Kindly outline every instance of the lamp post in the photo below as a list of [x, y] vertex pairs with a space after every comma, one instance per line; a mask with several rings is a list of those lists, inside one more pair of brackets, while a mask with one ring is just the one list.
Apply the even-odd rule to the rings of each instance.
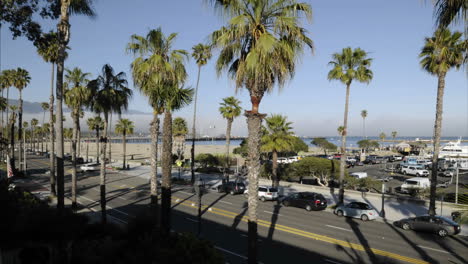
[[385, 184], [386, 183], [382, 182], [382, 202], [381, 217], [384, 218], [385, 218], [384, 200], [385, 198]]

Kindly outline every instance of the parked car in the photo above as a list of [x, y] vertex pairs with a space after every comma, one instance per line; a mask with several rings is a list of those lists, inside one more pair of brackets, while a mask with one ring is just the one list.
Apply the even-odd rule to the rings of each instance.
[[369, 204], [360, 202], [352, 202], [346, 205], [341, 205], [337, 207], [334, 211], [336, 215], [341, 216], [346, 216], [360, 219], [363, 221], [373, 220], [377, 218], [378, 214], [376, 210], [372, 208]]
[[392, 176], [381, 176], [383, 177], [376, 178], [376, 180], [381, 181], [387, 182], [394, 179], [393, 178]]
[[452, 177], [456, 175], [456, 169], [454, 168], [448, 168], [447, 170], [443, 171], [442, 176], [447, 177]]
[[402, 174], [407, 175], [413, 175], [418, 177], [423, 176], [427, 177], [429, 174], [428, 170], [422, 169], [415, 166], [407, 165], [405, 165], [401, 167], [401, 170]]
[[407, 179], [401, 186], [401, 191], [403, 192], [407, 191], [411, 189], [419, 189], [417, 190], [425, 189], [430, 187], [430, 181], [428, 178], [416, 177], [412, 177], [414, 178]]
[[402, 161], [403, 160], [403, 156], [397, 155], [392, 155], [391, 158], [392, 156], [393, 161]]
[[442, 237], [450, 235], [455, 235], [461, 232], [461, 227], [455, 222], [447, 218], [440, 216], [432, 216], [426, 215], [415, 217], [402, 219], [393, 223], [405, 230], [410, 230], [434, 233]]
[[227, 182], [220, 185], [218, 185], [217, 190], [220, 194], [222, 192], [229, 193], [232, 195], [238, 194], [242, 194], [245, 192], [246, 188], [244, 183], [240, 182]]
[[438, 188], [446, 188], [450, 185], [450, 181], [446, 181], [446, 182], [437, 183], [436, 186]]
[[288, 158], [283, 157], [279, 157], [277, 160], [277, 163], [280, 164], [284, 164], [289, 163], [289, 162]]
[[357, 160], [356, 161], [355, 157], [351, 156], [346, 156], [346, 161], [349, 162], [355, 163]]
[[376, 157], [375, 158], [375, 163], [373, 164], [378, 164], [387, 163], [388, 159], [386, 158], [388, 157], [378, 156]]
[[[267, 186], [259, 186], [258, 191], [258, 196], [261, 201], [264, 202], [267, 200], [272, 200], [270, 201], [277, 200], [279, 196], [278, 189], [273, 187]], [[248, 190], [245, 190], [244, 194], [248, 197]]]
[[354, 172], [348, 175], [350, 175], [350, 176], [355, 178], [358, 179], [366, 178], [368, 176], [367, 173], [368, 172]]
[[368, 155], [364, 161], [364, 164], [376, 164], [376, 157], [378, 156], [374, 155], [369, 155], [369, 157]]
[[95, 171], [100, 170], [100, 164], [98, 163], [88, 163], [86, 164], [85, 164], [81, 166], [80, 167], [81, 170], [85, 172], [88, 171]]
[[287, 207], [287, 206], [291, 206], [306, 209], [307, 211], [316, 210], [324, 210], [327, 206], [327, 202], [323, 195], [318, 193], [310, 192], [299, 192], [297, 193], [293, 193], [289, 195], [282, 200], [282, 204]]

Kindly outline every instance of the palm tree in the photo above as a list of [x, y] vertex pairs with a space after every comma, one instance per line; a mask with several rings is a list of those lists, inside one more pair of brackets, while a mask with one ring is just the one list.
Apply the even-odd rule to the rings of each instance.
[[[52, 31], [47, 34], [43, 35], [39, 43], [37, 53], [42, 57], [44, 61], [51, 64], [51, 81], [49, 103], [49, 115], [50, 137], [49, 135], [50, 143], [50, 171], [50, 178], [51, 192], [53, 196], [56, 196], [56, 188], [55, 184], [56, 180], [55, 175], [55, 133], [53, 117], [54, 115], [54, 75], [55, 65], [59, 58], [59, 46], [60, 48], [58, 34]], [[68, 56], [67, 52], [64, 52], [64, 61]], [[65, 50], [69, 48], [66, 46]]]
[[[238, 117], [241, 113], [242, 109], [240, 105], [241, 103], [239, 100], [232, 96], [224, 98], [223, 97], [223, 102], [220, 103], [220, 105], [219, 110], [222, 116], [227, 120], [226, 139], [226, 166], [225, 170], [229, 168], [230, 140], [232, 124], [234, 120], [234, 118]], [[227, 178], [226, 181], [229, 181], [229, 178]]]
[[299, 3], [294, 0], [265, 0], [251, 1], [233, 0], [229, 1], [221, 0], [211, 0], [215, 7], [223, 13], [228, 20], [227, 25], [214, 32], [211, 37], [213, 46], [221, 49], [216, 66], [218, 74], [226, 70], [231, 78], [235, 80], [237, 89], [244, 87], [249, 91], [252, 109], [246, 112], [248, 127], [249, 190], [248, 207], [249, 211], [248, 236], [248, 257], [249, 263], [257, 263], [257, 231], [258, 177], [260, 166], [260, 152], [261, 122], [265, 115], [259, 112], [259, 105], [265, 93], [273, 90], [275, 85], [282, 87], [288, 79], [292, 78], [295, 71], [296, 64], [305, 46], [313, 49], [313, 42], [306, 34], [306, 30], [300, 26], [300, 17], [303, 15], [310, 19], [312, 14], [310, 5], [306, 3]]
[[395, 139], [397, 135], [397, 131], [392, 131], [394, 132], [391, 132], [392, 139], [395, 140]]
[[[431, 74], [437, 76], [438, 83], [436, 109], [436, 113], [434, 129], [434, 150], [432, 164], [437, 164], [439, 153], [442, 122], [443, 100], [445, 85], [445, 78], [448, 71], [453, 68], [459, 69], [467, 55], [468, 44], [468, 40], [462, 40], [462, 33], [458, 32], [451, 33], [449, 29], [440, 29], [435, 32], [433, 37], [427, 38], [425, 40], [425, 44], [419, 56], [422, 59], [420, 63], [422, 68]], [[429, 215], [435, 215], [435, 209], [436, 189], [438, 169], [437, 166], [433, 166], [432, 172], [430, 195]]]
[[87, 77], [91, 74], [82, 72], [83, 71], [76, 67], [71, 70], [67, 69], [65, 77], [67, 82], [66, 88], [64, 91], [65, 104], [71, 109], [71, 115], [74, 125], [72, 135], [71, 144], [72, 152], [71, 150], [72, 160], [72, 187], [71, 191], [72, 197], [72, 210], [76, 212], [77, 206], [76, 194], [77, 186], [77, 172], [76, 168], [77, 162], [76, 163], [77, 151], [77, 143], [80, 132], [80, 114], [83, 110], [83, 106], [88, 105], [92, 95], [90, 90], [86, 86], [89, 81]]
[[133, 122], [128, 119], [120, 119], [117, 123], [115, 127], [115, 133], [120, 134], [122, 135], [123, 153], [123, 164], [122, 169], [125, 170], [126, 168], [126, 135], [133, 134], [134, 132], [134, 127]]
[[106, 154], [107, 136], [109, 120], [109, 114], [113, 112], [119, 113], [120, 115], [123, 109], [127, 109], [129, 100], [133, 92], [127, 87], [127, 80], [124, 72], [115, 73], [113, 68], [108, 63], [102, 67], [101, 75], [96, 79], [89, 82], [88, 87], [92, 91], [93, 95], [91, 106], [90, 104], [92, 110], [97, 113], [102, 113], [104, 118], [104, 124], [101, 150], [100, 155], [101, 164], [100, 173], [100, 188], [101, 196], [100, 198], [102, 218], [102, 223], [107, 223], [106, 208], [106, 170], [105, 172]]
[[382, 148], [384, 146], [383, 142], [385, 141], [386, 135], [384, 132], [381, 132], [379, 136], [380, 140], [381, 138], [382, 144]]
[[18, 137], [19, 145], [18, 152], [19, 166], [21, 170], [21, 161], [23, 157], [22, 153], [23, 149], [22, 134], [22, 123], [23, 109], [22, 90], [29, 84], [30, 80], [29, 72], [24, 69], [20, 68], [18, 68], [15, 70], [13, 86], [19, 91], [19, 100], [18, 123]]
[[[88, 127], [90, 131], [95, 131], [96, 133], [96, 162], [99, 163], [99, 156], [100, 150], [99, 146], [100, 130], [101, 132], [104, 128], [104, 123], [101, 118], [102, 117], [97, 116], [93, 118], [88, 118], [87, 123]], [[87, 161], [88, 159], [88, 150], [87, 152]]]
[[178, 117], [173, 120], [172, 133], [174, 140], [176, 149], [177, 157], [178, 155], [178, 160], [182, 160], [182, 156], [184, 155], [185, 145], [185, 138], [188, 133], [188, 130], [187, 123], [184, 118]]
[[[132, 73], [135, 84], [145, 96], [147, 96], [153, 109], [153, 120], [151, 124], [151, 203], [158, 215], [157, 168], [157, 146], [159, 131], [159, 117], [165, 110], [171, 111], [171, 104], [167, 105], [167, 101], [172, 97], [180, 99], [175, 101], [174, 110], [182, 106], [186, 98], [182, 95], [187, 95], [188, 89], [180, 89], [178, 85], [186, 78], [185, 68], [182, 62], [188, 53], [184, 50], [177, 50], [172, 48], [174, 42], [177, 34], [173, 33], [166, 37], [160, 28], [149, 31], [146, 36], [131, 35], [131, 41], [127, 47], [127, 51], [138, 57], [132, 63]], [[162, 222], [161, 229], [169, 234], [170, 226], [170, 175], [171, 165], [170, 158], [163, 161], [163, 195], [162, 204], [164, 208], [161, 218]], [[162, 149], [166, 151], [165, 155], [171, 155], [171, 149], [169, 145], [172, 141], [170, 121], [165, 119], [165, 127], [166, 135]], [[177, 87], [170, 93], [168, 93], [168, 88]]]
[[[23, 123], [23, 127], [22, 131], [23, 135], [23, 144], [25, 149], [27, 148], [26, 145], [26, 133], [28, 125], [29, 125], [28, 122], [24, 121]], [[27, 172], [26, 155], [26, 150], [24, 150], [23, 153], [23, 171], [25, 176], [27, 176]]]
[[19, 108], [15, 105], [10, 105], [9, 107], [12, 113], [11, 113], [9, 122], [10, 124], [10, 129], [9, 133], [10, 139], [10, 143], [9, 143], [11, 147], [9, 153], [8, 151], [8, 155], [10, 155], [10, 159], [6, 161], [10, 163], [12, 167], [12, 171], [13, 171], [15, 175], [16, 170], [15, 166], [14, 149], [14, 145], [15, 135], [14, 130], [16, 119], [16, 112], [18, 109]]
[[56, 62], [57, 67], [56, 92], [57, 104], [56, 102], [57, 122], [56, 126], [57, 148], [57, 197], [57, 206], [59, 215], [62, 214], [64, 207], [64, 169], [63, 124], [62, 118], [63, 116], [62, 106], [63, 96], [63, 91], [64, 63], [66, 56], [66, 48], [69, 42], [70, 36], [70, 27], [69, 18], [70, 14], [79, 14], [93, 17], [95, 14], [91, 6], [92, 0], [61, 0], [56, 2], [60, 5], [60, 20], [57, 25], [58, 43], [58, 56]]
[[365, 120], [368, 115], [368, 114], [367, 110], [362, 110], [361, 112], [361, 116], [363, 120], [363, 138], [368, 138], [366, 137], [365, 124]]
[[[64, 128], [64, 138], [71, 141], [71, 140], [73, 137], [73, 128]], [[72, 144], [69, 145], [70, 149], [69, 151], [71, 154], [72, 150]]]
[[274, 188], [279, 186], [280, 177], [277, 173], [278, 162], [277, 164], [278, 152], [287, 151], [291, 150], [293, 148], [294, 140], [293, 132], [291, 131], [292, 127], [291, 126], [292, 122], [287, 122], [286, 116], [278, 115], [272, 115], [264, 119], [267, 125], [263, 128], [265, 133], [261, 140], [262, 148], [261, 146], [262, 151], [268, 152], [272, 152], [272, 184]]
[[333, 60], [328, 63], [334, 67], [328, 74], [328, 80], [338, 80], [346, 85], [346, 96], [344, 116], [344, 122], [342, 135], [342, 139], [340, 169], [340, 179], [339, 204], [343, 204], [344, 196], [344, 188], [343, 183], [345, 171], [346, 151], [346, 140], [348, 124], [348, 112], [350, 88], [352, 82], [355, 80], [359, 82], [369, 83], [373, 76], [373, 72], [369, 69], [372, 59], [367, 58], [367, 53], [359, 48], [353, 50], [349, 47], [342, 49], [342, 53], [336, 53], [332, 55]]
[[[41, 107], [43, 110], [44, 111], [43, 114], [42, 126], [44, 126], [45, 122], [45, 118], [46, 110], [50, 108], [49, 104], [46, 102], [42, 102], [41, 105]], [[42, 152], [44, 151], [43, 144], [43, 140], [41, 143], [41, 150]]]
[[437, 0], [433, 1], [435, 6], [434, 13], [435, 18], [436, 16], [436, 24], [438, 28], [444, 28], [448, 27], [451, 23], [457, 24], [464, 21], [464, 27], [467, 31], [467, 25], [466, 25], [468, 17], [467, 13], [468, 9], [468, 4], [466, 0]]
[[191, 181], [193, 185], [195, 178], [195, 172], [194, 168], [195, 156], [195, 148], [196, 126], [196, 119], [197, 103], [197, 99], [199, 84], [201, 69], [202, 66], [206, 65], [207, 61], [210, 59], [212, 55], [210, 46], [199, 43], [192, 48], [193, 51], [191, 56], [195, 59], [198, 66], [198, 71], [197, 84], [195, 89], [194, 100], [194, 106], [192, 124], [192, 136], [191, 159]]
[[34, 133], [39, 122], [37, 119], [33, 118], [30, 123], [31, 123], [32, 135], [32, 140], [33, 144], [32, 148], [35, 153], [36, 150], [36, 146], [35, 141], [36, 143], [35, 137], [35, 133]]
[[[13, 86], [13, 85], [15, 70], [10, 69], [8, 70], [3, 70], [1, 76], [1, 80], [2, 90], [6, 88], [7, 89], [6, 96], [7, 105], [9, 105], [9, 88]], [[6, 110], [6, 119], [8, 123], [9, 121], [9, 107], [7, 107]]]

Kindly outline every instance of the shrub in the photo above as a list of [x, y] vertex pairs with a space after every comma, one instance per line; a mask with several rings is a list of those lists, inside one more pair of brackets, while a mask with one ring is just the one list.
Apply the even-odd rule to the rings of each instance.
[[202, 154], [198, 154], [195, 158], [195, 162], [197, 162], [201, 164], [203, 168], [218, 166], [219, 165], [219, 161], [217, 157], [209, 153], [200, 153]]

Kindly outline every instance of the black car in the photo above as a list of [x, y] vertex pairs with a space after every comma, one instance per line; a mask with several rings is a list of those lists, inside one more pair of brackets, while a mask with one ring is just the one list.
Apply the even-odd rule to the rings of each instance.
[[395, 225], [400, 227], [405, 230], [412, 230], [424, 232], [434, 233], [442, 237], [449, 235], [455, 235], [461, 232], [461, 227], [455, 222], [450, 219], [440, 216], [433, 216], [425, 215], [416, 217], [403, 219], [398, 221], [394, 222]]
[[327, 201], [322, 194], [311, 192], [300, 192], [298, 193], [293, 193], [289, 195], [282, 200], [282, 204], [285, 206], [290, 206], [307, 209], [307, 211], [316, 210], [324, 210], [327, 206]]
[[242, 194], [245, 192], [246, 188], [245, 184], [241, 182], [227, 182], [222, 184], [217, 187], [217, 190], [220, 194], [221, 192], [230, 193], [231, 195], [238, 194]]

